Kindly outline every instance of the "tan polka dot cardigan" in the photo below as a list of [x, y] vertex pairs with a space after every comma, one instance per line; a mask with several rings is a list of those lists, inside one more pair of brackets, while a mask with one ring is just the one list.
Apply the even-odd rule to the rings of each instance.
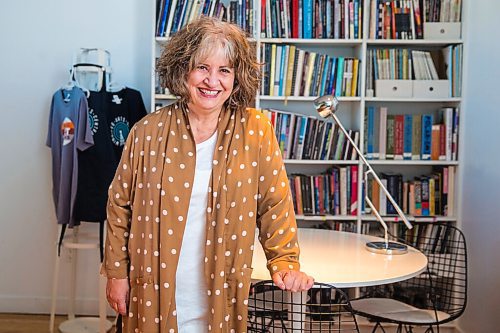
[[[162, 109], [147, 116], [134, 127], [128, 137], [118, 169], [109, 191], [107, 239], [102, 273], [111, 278], [129, 278], [131, 282], [129, 313], [124, 320], [124, 332], [177, 332], [175, 296], [175, 275], [188, 209], [195, 168], [195, 144], [190, 128], [186, 110], [176, 104]], [[269, 273], [284, 269], [299, 270], [296, 224], [288, 182], [278, 144], [268, 119], [257, 110], [249, 109], [242, 111], [221, 111], [210, 182], [206, 226], [205, 269], [209, 314], [207, 332], [246, 332], [247, 301], [252, 270], [251, 265], [256, 227], [260, 228], [260, 239], [268, 259]]]

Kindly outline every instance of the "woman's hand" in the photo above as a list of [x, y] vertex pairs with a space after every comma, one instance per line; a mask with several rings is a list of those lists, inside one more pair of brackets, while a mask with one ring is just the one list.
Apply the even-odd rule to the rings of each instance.
[[293, 292], [309, 290], [313, 285], [315, 279], [301, 271], [287, 270], [283, 270], [277, 272], [272, 275], [272, 279], [275, 285], [284, 290], [288, 290]]
[[127, 315], [127, 306], [129, 298], [129, 279], [118, 279], [108, 278], [106, 288], [106, 295], [109, 305], [118, 313], [122, 315]]

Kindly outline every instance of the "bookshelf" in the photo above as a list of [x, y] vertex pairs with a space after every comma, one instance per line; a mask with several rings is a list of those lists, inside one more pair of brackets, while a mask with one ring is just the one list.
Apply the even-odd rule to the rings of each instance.
[[[387, 115], [409, 115], [416, 118], [432, 113], [434, 124], [440, 124], [440, 109], [453, 108], [459, 115], [463, 113], [463, 102], [460, 93], [461, 77], [456, 77], [461, 70], [462, 54], [452, 73], [441, 68], [440, 79], [449, 80], [446, 87], [451, 87], [451, 74], [455, 81], [454, 92], [428, 96], [419, 94], [414, 86], [407, 97], [381, 94], [370, 80], [373, 68], [368, 65], [372, 50], [387, 49], [402, 49], [424, 51], [439, 55], [445, 49], [465, 44], [460, 34], [462, 22], [444, 22], [442, 30], [439, 22], [427, 22], [426, 7], [432, 0], [397, 1], [406, 9], [394, 9], [395, 14], [401, 14], [398, 22], [402, 27], [390, 25], [398, 31], [404, 30], [406, 35], [419, 36], [414, 6], [417, 2], [420, 7], [420, 39], [383, 39], [370, 31], [383, 21], [372, 23], [378, 18], [372, 14], [377, 4], [377, 0], [333, 0], [320, 2], [332, 5], [331, 10], [317, 14], [326, 19], [326, 13], [331, 13], [330, 19], [336, 20], [335, 3], [344, 4], [344, 9], [353, 11], [349, 18], [354, 26], [338, 23], [339, 30], [349, 31], [352, 38], [333, 38], [335, 31], [325, 29], [325, 38], [296, 38], [305, 34], [295, 26], [293, 4], [297, 1], [289, 0], [290, 10], [283, 15], [290, 15], [291, 19], [278, 22], [290, 22], [289, 27], [273, 25], [275, 20], [268, 20], [270, 9], [264, 6], [271, 0], [229, 1], [194, 1], [205, 5], [208, 12], [217, 13], [219, 4], [227, 6], [232, 21], [244, 22], [250, 41], [256, 43], [257, 56], [260, 61], [266, 60], [263, 50], [267, 45], [289, 49], [282, 54], [290, 55], [290, 47], [327, 58], [359, 59], [357, 89], [351, 89], [354, 94], [341, 94], [337, 97], [340, 101], [338, 115], [346, 128], [358, 132], [360, 149], [367, 155], [367, 137], [369, 129], [365, 119], [369, 108], [374, 108], [377, 115], [381, 107], [387, 108]], [[386, 159], [370, 158], [370, 162], [378, 173], [401, 174], [402, 180], [410, 185], [417, 177], [424, 182], [444, 169], [449, 169], [453, 173], [452, 192], [448, 196], [454, 205], [446, 214], [436, 213], [431, 216], [409, 214], [409, 220], [416, 224], [438, 221], [458, 223], [457, 209], [460, 186], [457, 175], [460, 167], [460, 130], [462, 126], [459, 121], [456, 128], [458, 135], [454, 142], [454, 158], [438, 159]], [[357, 208], [344, 214], [305, 215], [297, 214], [300, 226], [308, 226], [325, 222], [336, 227], [344, 223], [355, 224], [355, 232], [375, 232], [378, 227], [375, 217], [363, 209], [363, 165], [358, 160], [330, 159], [290, 159], [285, 156], [285, 162], [290, 179], [294, 174], [317, 175], [324, 173], [330, 168], [357, 168], [354, 191]], [[309, 96], [286, 91], [286, 87], [271, 95], [269, 86], [267, 91], [261, 90], [256, 94], [255, 108], [279, 110], [284, 113], [312, 117], [316, 116], [312, 103], [318, 95], [309, 90]], [[175, 97], [157, 89], [153, 72], [151, 88], [155, 93], [151, 102], [153, 111], [157, 105], [164, 105], [174, 101]], [[168, 39], [168, 35], [156, 36], [161, 23], [156, 21], [153, 36], [154, 57], [159, 56], [162, 47]], [[396, 225], [400, 224], [393, 215], [386, 219]], [[452, 65], [447, 57], [439, 66]], [[315, 4], [313, 0], [301, 0], [303, 4]], [[377, 140], [374, 144], [375, 153], [380, 153]], [[446, 21], [461, 16], [455, 12]], [[157, 10], [157, 18], [161, 17], [161, 10]], [[158, 0], [159, 7], [166, 2]], [[166, 0], [171, 5], [178, 2]], [[312, 79], [319, 73], [315, 70]], [[412, 78], [410, 84], [417, 85]], [[277, 5], [285, 2], [276, 0]], [[435, 12], [433, 18], [440, 17]], [[462, 1], [451, 1], [458, 4]]]

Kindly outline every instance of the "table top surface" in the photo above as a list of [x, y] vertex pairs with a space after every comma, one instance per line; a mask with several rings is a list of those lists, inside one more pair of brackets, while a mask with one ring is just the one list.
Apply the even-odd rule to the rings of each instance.
[[[369, 251], [364, 247], [366, 243], [372, 241], [383, 241], [383, 239], [372, 236], [352, 233], [318, 229], [299, 228], [298, 235], [301, 252], [300, 256], [301, 270], [314, 277], [316, 282], [330, 283], [337, 287], [342, 288], [377, 285], [396, 282], [408, 279], [415, 276], [424, 271], [427, 265], [426, 255], [409, 246], [407, 254], [397, 255], [376, 254]], [[271, 279], [266, 266], [266, 258], [257, 237], [253, 258], [253, 269], [252, 278], [256, 280], [262, 280]]]

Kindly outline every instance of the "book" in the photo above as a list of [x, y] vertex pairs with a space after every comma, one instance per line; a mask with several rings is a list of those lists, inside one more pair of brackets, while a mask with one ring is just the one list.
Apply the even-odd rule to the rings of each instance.
[[350, 197], [350, 214], [353, 215], [357, 215], [358, 209], [358, 165], [353, 165], [349, 168], [351, 168], [351, 183], [350, 190], [351, 188]]
[[369, 159], [373, 159], [374, 157], [374, 138], [375, 132], [374, 134], [375, 128], [375, 107], [371, 106], [370, 105], [367, 109], [367, 114], [366, 139], [367, 143], [366, 144], [366, 158]]
[[439, 160], [440, 152], [440, 125], [438, 124], [434, 124], [433, 126], [432, 124], [431, 144], [431, 160]]
[[413, 123], [412, 125], [413, 120], [413, 116], [409, 114], [405, 114], [407, 115], [404, 115], [404, 131], [403, 135], [404, 139], [403, 150], [403, 158], [406, 160], [411, 160], [412, 158], [412, 147], [413, 149], [412, 141]]
[[386, 151], [386, 159], [394, 159], [395, 149], [395, 116], [393, 115], [389, 115], [387, 116], [387, 120]]
[[394, 159], [397, 160], [401, 160], [403, 159], [404, 147], [404, 115], [395, 115], [394, 120]]
[[271, 53], [270, 57], [271, 61], [270, 74], [269, 72], [270, 77], [269, 82], [269, 88], [268, 95], [270, 96], [274, 96], [275, 88], [275, 81], [276, 67], [277, 69], [276, 62], [277, 50], [277, 46], [276, 44], [272, 44], [271, 49]]
[[412, 160], [420, 160], [421, 158], [421, 142], [420, 138], [422, 137], [421, 133], [422, 125], [421, 120], [422, 118], [420, 114], [415, 114], [414, 116], [413, 114], [412, 125]]
[[421, 143], [422, 141], [421, 150], [421, 159], [424, 160], [430, 160], [431, 156], [432, 138], [432, 134], [433, 116], [430, 114], [424, 114], [426, 115], [422, 115], [422, 138]]
[[303, 4], [302, 8], [302, 12], [303, 38], [312, 38], [313, 22], [312, 10], [313, 6], [313, 0], [302, 0]]

